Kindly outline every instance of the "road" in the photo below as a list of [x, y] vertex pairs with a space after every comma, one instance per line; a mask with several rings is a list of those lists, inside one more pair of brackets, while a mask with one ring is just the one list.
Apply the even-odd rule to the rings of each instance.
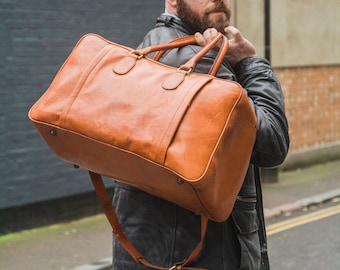
[[340, 269], [340, 200], [335, 200], [317, 207], [313, 207], [297, 213], [293, 215], [267, 221], [268, 244], [271, 269], [276, 270], [290, 270], [294, 269], [305, 270], [331, 270]]

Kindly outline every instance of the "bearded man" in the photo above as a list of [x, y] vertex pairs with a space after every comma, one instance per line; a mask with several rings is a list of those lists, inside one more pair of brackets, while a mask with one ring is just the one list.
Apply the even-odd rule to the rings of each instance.
[[[209, 221], [202, 249], [196, 259], [183, 269], [235, 270], [248, 270], [269, 269], [259, 174], [259, 167], [268, 167], [280, 165], [287, 155], [289, 143], [288, 126], [284, 108], [283, 94], [279, 83], [268, 61], [256, 55], [255, 47], [242, 36], [239, 30], [229, 25], [231, 13], [229, 0], [165, 0], [165, 12], [159, 17], [155, 26], [145, 37], [140, 47], [167, 43], [174, 39], [194, 34], [199, 44], [204, 45], [217, 35], [217, 31], [227, 34], [231, 37], [228, 52], [216, 76], [223, 79], [236, 81], [243, 86], [256, 113], [258, 124], [257, 136], [248, 170], [230, 217], [224, 222]], [[148, 261], [165, 269], [182, 269], [177, 263], [187, 258], [200, 239], [200, 217], [193, 213], [169, 202], [145, 193], [132, 187], [116, 182], [114, 192], [113, 203], [123, 228], [131, 240]], [[152, 269], [135, 262], [114, 237], [113, 244], [113, 270], [139, 270]], [[202, 48], [196, 44], [166, 52], [159, 61], [177, 68], [194, 56]], [[212, 50], [198, 62], [193, 71], [207, 74], [216, 56], [216, 51]]]

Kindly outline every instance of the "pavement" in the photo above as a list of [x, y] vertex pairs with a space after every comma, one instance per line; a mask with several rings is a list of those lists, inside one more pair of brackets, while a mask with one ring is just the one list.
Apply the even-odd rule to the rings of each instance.
[[[96, 215], [72, 222], [66, 223], [0, 236], [0, 269], [13, 270], [21, 269], [34, 270], [102, 270], [111, 269], [111, 243], [112, 239], [110, 227], [104, 215]], [[263, 183], [263, 196], [266, 221], [281, 215], [289, 215], [295, 211], [299, 210], [331, 200], [340, 200], [340, 160], [286, 172], [280, 172], [278, 183]]]

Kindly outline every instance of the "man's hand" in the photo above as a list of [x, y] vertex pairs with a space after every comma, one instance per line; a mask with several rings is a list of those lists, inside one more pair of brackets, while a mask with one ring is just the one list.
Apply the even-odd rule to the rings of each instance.
[[[244, 59], [250, 57], [255, 56], [256, 52], [255, 48], [253, 44], [243, 37], [239, 30], [232, 26], [224, 28], [226, 34], [228, 34], [232, 37], [229, 41], [229, 48], [227, 53], [226, 58], [233, 67], [239, 62]], [[215, 28], [209, 28], [204, 31], [203, 35], [202, 33], [196, 33], [195, 36], [196, 40], [199, 45], [204, 46], [212, 40], [216, 36], [218, 32]], [[216, 45], [219, 46], [220, 44]]]

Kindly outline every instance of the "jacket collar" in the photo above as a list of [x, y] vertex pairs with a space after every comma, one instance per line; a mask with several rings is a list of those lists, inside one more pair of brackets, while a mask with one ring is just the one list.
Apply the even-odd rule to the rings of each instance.
[[164, 13], [160, 15], [157, 20], [156, 27], [163, 26], [173, 28], [175, 28], [189, 35], [192, 35], [196, 32], [193, 30], [188, 26], [179, 18], [176, 16], [169, 14]]

